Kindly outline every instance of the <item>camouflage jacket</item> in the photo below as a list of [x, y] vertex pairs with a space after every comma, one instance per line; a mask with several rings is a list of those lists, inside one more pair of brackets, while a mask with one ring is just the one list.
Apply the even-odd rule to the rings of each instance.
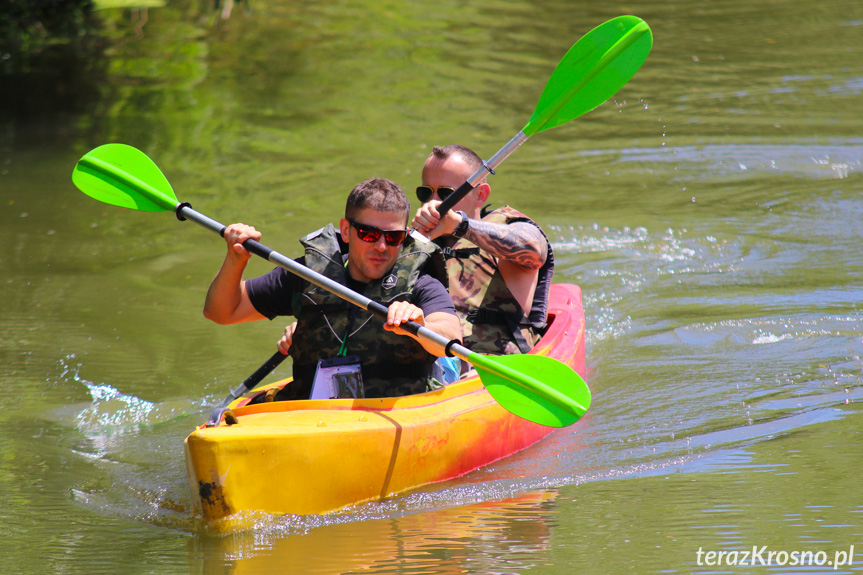
[[[339, 354], [343, 338], [347, 337], [346, 354], [360, 356], [366, 397], [396, 396], [422, 392], [434, 386], [430, 373], [436, 357], [428, 353], [415, 339], [383, 330], [383, 320], [308, 282], [303, 291], [294, 294], [293, 307], [298, 323], [290, 351], [294, 364], [294, 383], [285, 389], [293, 388], [291, 395], [308, 398], [317, 360], [335, 357]], [[368, 283], [362, 293], [366, 298], [385, 304], [396, 300], [411, 301], [413, 289], [423, 268], [439, 279], [444, 279], [444, 262], [439, 248], [432, 243], [421, 244], [408, 237], [392, 270], [380, 280]], [[305, 260], [307, 267], [346, 286], [348, 275], [337, 231], [331, 224], [299, 240], [305, 248]]]
[[[444, 250], [447, 261], [450, 294], [461, 322], [465, 346], [477, 352], [492, 354], [526, 353], [536, 344], [545, 328], [548, 305], [548, 295], [554, 264], [552, 248], [549, 243], [547, 259], [540, 271], [532, 308], [526, 314], [508, 288], [498, 268], [498, 259], [463, 238]], [[483, 210], [482, 221], [496, 223], [534, 222], [525, 215], [507, 206], [491, 211]]]

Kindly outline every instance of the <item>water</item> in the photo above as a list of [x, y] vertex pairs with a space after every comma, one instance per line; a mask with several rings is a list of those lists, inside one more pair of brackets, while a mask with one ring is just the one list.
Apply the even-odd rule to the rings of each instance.
[[[863, 43], [863, 8], [855, 1], [588, 3], [574, 2], [298, 3], [252, 0], [224, 20], [206, 3], [169, 1], [159, 8], [102, 11], [104, 44], [81, 55], [45, 57], [27, 76], [4, 109], [0, 146], [0, 262], [3, 266], [0, 347], [0, 553], [7, 571], [19, 573], [573, 573], [861, 572], [863, 543], [861, 483], [861, 272]], [[73, 189], [69, 176], [77, 158], [97, 145], [118, 140], [141, 148], [161, 167], [181, 199], [224, 223], [241, 219], [265, 231], [264, 242], [291, 256], [299, 254], [296, 238], [330, 221], [355, 182], [380, 174], [413, 188], [430, 145], [458, 141], [489, 157], [525, 124], [552, 69], [568, 47], [590, 27], [621, 13], [639, 14], [654, 29], [655, 49], [635, 79], [607, 104], [565, 126], [534, 136], [491, 177], [492, 197], [535, 216], [550, 235], [557, 255], [556, 281], [579, 283], [584, 291], [593, 404], [587, 418], [524, 452], [454, 481], [325, 517], [267, 518], [253, 531], [217, 538], [206, 534], [190, 506], [181, 442], [221, 398], [273, 352], [282, 324], [218, 327], [200, 317], [204, 293], [223, 256], [218, 237], [171, 216], [127, 211], [94, 202]], [[708, 552], [752, 550], [786, 552], [785, 565], [708, 564]], [[793, 566], [789, 554], [808, 551], [835, 562], [855, 544], [854, 564]], [[255, 261], [250, 274], [269, 268]]]

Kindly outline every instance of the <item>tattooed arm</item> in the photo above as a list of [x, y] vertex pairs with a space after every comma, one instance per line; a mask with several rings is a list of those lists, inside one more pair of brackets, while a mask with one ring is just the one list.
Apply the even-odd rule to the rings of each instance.
[[[525, 271], [538, 271], [546, 261], [548, 245], [541, 231], [533, 224], [526, 222], [516, 222], [511, 224], [491, 223], [477, 219], [470, 219], [469, 228], [464, 238], [496, 257]], [[461, 222], [461, 217], [458, 212], [449, 211], [443, 216], [438, 215], [437, 206], [441, 203], [433, 200], [421, 206], [411, 224], [416, 229], [431, 239], [452, 234]]]
[[464, 238], [486, 251], [499, 258], [510, 262], [526, 270], [532, 271], [537, 270], [545, 263], [547, 256], [547, 242], [541, 231], [533, 224], [526, 222], [518, 222], [510, 224], [491, 223], [480, 220], [471, 219], [468, 230]]

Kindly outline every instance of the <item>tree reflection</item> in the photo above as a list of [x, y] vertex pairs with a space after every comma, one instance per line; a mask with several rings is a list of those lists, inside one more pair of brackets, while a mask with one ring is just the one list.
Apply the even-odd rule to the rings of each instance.
[[70, 132], [76, 118], [91, 111], [98, 98], [98, 86], [105, 69], [103, 57], [104, 43], [98, 33], [98, 21], [94, 15], [92, 0], [69, 0], [65, 2], [46, 0], [0, 0], [0, 121], [5, 147], [22, 140], [44, 141], [64, 136]]

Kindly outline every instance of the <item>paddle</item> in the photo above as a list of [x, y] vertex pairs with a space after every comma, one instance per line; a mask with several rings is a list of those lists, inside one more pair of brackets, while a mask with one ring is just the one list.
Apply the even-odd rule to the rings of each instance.
[[206, 425], [208, 426], [217, 426], [228, 405], [239, 397], [255, 387], [259, 383], [286, 359], [287, 355], [277, 351], [240, 385], [236, 388], [230, 391], [229, 395], [218, 405], [212, 409], [210, 417]]
[[438, 206], [437, 210], [441, 217], [454, 206], [488, 174], [494, 174], [494, 169], [534, 134], [558, 126], [576, 118], [596, 108], [621, 89], [638, 70], [646, 59], [652, 47], [652, 32], [644, 21], [634, 16], [622, 16], [611, 19], [591, 30], [575, 43], [560, 61], [546, 85], [532, 116], [524, 128], [487, 161]]
[[[486, 357], [474, 352], [414, 322], [400, 326], [419, 338], [433, 343], [474, 366], [487, 390], [504, 408], [521, 417], [548, 426], [562, 427], [574, 423], [585, 413], [590, 404], [590, 392], [586, 384], [574, 370], [553, 358], [531, 355]], [[89, 152], [78, 161], [72, 175], [73, 182], [81, 191], [97, 200], [114, 205], [145, 211], [174, 211], [180, 220], [190, 220], [223, 236], [225, 226], [178, 201], [168, 181], [152, 160], [139, 150], [123, 144], [106, 144]], [[344, 286], [253, 240], [247, 240], [243, 245], [250, 252], [284, 268], [298, 276], [383, 319], [387, 317], [387, 307]]]

